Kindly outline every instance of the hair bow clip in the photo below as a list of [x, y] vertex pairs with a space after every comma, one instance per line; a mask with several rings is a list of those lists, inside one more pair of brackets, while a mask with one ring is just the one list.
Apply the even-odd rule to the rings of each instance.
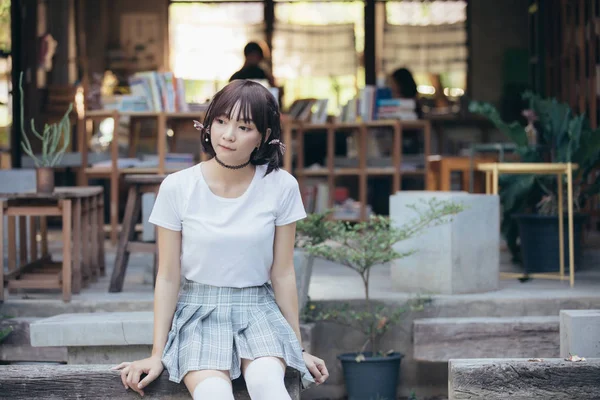
[[285, 153], [286, 147], [286, 145], [278, 139], [274, 139], [270, 141], [269, 144], [275, 145], [279, 145], [280, 149], [281, 149], [282, 153]]
[[196, 120], [193, 120], [194, 126], [194, 128], [200, 131], [205, 128], [204, 127], [203, 124]]

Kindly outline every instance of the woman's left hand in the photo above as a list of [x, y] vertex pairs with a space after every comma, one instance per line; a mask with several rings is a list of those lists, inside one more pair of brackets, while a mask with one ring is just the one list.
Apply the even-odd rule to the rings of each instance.
[[329, 374], [324, 361], [308, 353], [303, 352], [303, 356], [305, 364], [315, 380], [318, 385], [323, 383], [329, 378]]

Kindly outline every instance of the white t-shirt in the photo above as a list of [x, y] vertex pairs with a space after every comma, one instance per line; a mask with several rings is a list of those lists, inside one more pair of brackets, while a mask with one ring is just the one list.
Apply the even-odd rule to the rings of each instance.
[[161, 185], [148, 222], [169, 229], [182, 232], [181, 273], [189, 280], [214, 286], [229, 287], [245, 287], [262, 285], [269, 280], [273, 256], [275, 226], [285, 225], [306, 217], [297, 180], [285, 170], [273, 171], [265, 177], [266, 166], [257, 166], [254, 177], [244, 194], [236, 198], [225, 198], [215, 195], [203, 178], [201, 163], [167, 176]]

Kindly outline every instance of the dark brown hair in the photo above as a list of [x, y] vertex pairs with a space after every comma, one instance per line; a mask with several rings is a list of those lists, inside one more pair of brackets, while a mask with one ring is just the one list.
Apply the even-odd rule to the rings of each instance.
[[[208, 132], [215, 118], [226, 115], [231, 120], [235, 104], [239, 102], [239, 112], [237, 118], [247, 123], [252, 120], [261, 135], [261, 143], [259, 148], [254, 150], [251, 155], [251, 165], [267, 165], [267, 170], [265, 176], [274, 170], [278, 170], [281, 166], [283, 158], [283, 153], [279, 145], [267, 143], [276, 139], [281, 141], [281, 129], [280, 112], [276, 100], [269, 90], [260, 84], [249, 80], [234, 80], [214, 95], [208, 107], [203, 123], [204, 127], [201, 131], [201, 139], [203, 150], [213, 158], [215, 154]], [[271, 129], [270, 136], [266, 137], [267, 129]]]

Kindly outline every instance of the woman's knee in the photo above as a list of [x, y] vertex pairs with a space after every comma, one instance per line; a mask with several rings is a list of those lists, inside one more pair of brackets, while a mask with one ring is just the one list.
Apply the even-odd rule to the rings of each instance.
[[261, 357], [252, 361], [248, 360], [243, 360], [244, 379], [251, 398], [262, 399], [282, 399], [289, 398], [284, 382], [285, 368], [285, 363], [280, 359], [273, 357]]
[[209, 370], [201, 370], [199, 371], [191, 371], [185, 375], [183, 381], [194, 400], [214, 399], [223, 400], [232, 400], [234, 399], [229, 371]]

